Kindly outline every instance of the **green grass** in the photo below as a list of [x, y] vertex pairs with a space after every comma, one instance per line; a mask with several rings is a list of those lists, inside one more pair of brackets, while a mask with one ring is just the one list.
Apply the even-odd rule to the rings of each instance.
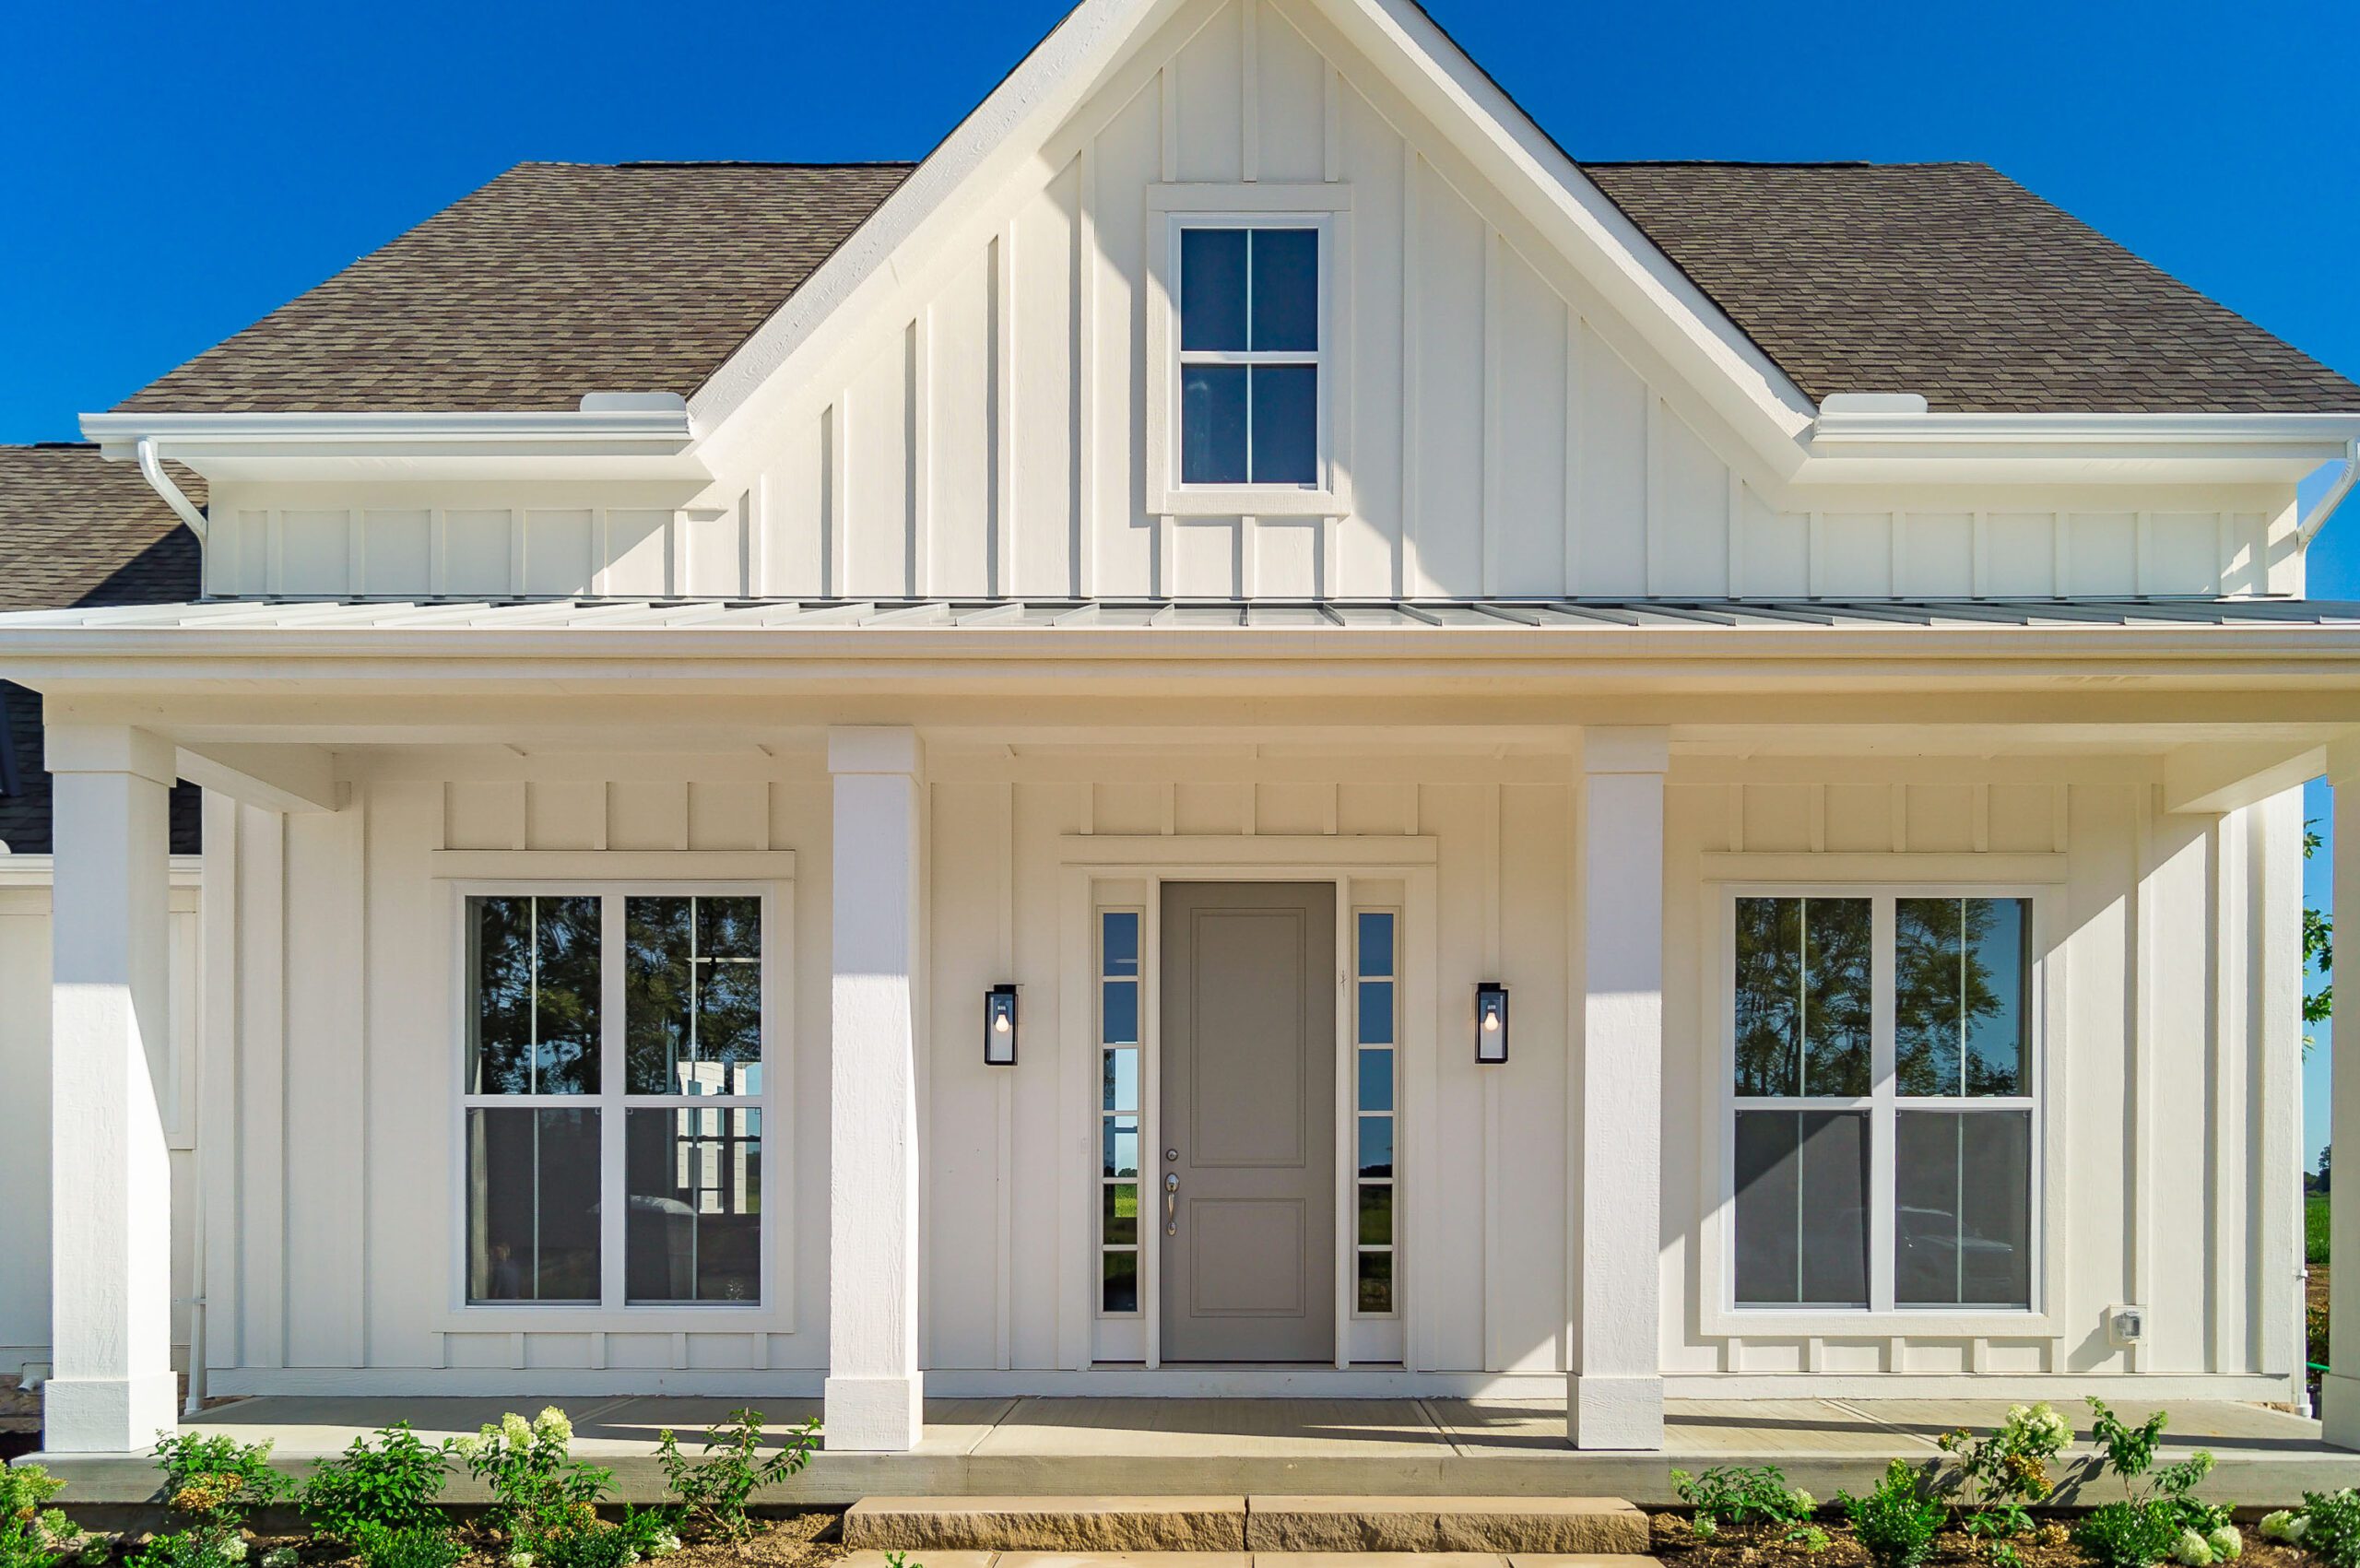
[[2314, 1195], [2306, 1198], [2305, 1224], [2306, 1261], [2311, 1267], [2326, 1266], [2330, 1262], [2329, 1198], [2326, 1195]]

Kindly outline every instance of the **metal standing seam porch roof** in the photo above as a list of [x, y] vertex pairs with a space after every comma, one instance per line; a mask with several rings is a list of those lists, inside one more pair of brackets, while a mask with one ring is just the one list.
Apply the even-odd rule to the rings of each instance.
[[891, 630], [1026, 631], [1088, 630], [1221, 631], [1468, 630], [1765, 629], [2298, 627], [2360, 628], [2360, 602], [2204, 597], [1915, 599], [1590, 598], [1232, 601], [1227, 600], [977, 598], [688, 600], [228, 600], [0, 615], [0, 631], [50, 630], [303, 631], [548, 631]]

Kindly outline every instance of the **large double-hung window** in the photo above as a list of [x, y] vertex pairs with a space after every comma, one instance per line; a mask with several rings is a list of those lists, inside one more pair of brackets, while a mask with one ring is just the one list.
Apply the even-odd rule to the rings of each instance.
[[2024, 898], [1839, 894], [1734, 899], [1730, 1161], [1733, 1181], [1734, 1301], [1737, 1307], [1902, 1310], [2028, 1310], [2033, 1306], [2035, 1055], [2031, 902]]
[[616, 891], [472, 895], [465, 900], [466, 988], [464, 1113], [466, 1300], [471, 1303], [603, 1305], [760, 1304], [763, 1289], [764, 896], [751, 891]]

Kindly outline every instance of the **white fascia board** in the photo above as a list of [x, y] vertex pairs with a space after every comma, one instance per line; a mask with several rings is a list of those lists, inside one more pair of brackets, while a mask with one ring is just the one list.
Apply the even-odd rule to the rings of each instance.
[[824, 360], [838, 340], [856, 330], [865, 303], [892, 295], [905, 265], [896, 259], [960, 227], [985, 204], [999, 200], [1008, 180], [1039, 155], [1052, 135], [1127, 54], [1155, 34], [1185, 0], [1082, 0], [923, 161], [908, 178], [692, 395], [689, 407], [702, 430], [715, 430], [793, 361]]
[[2183, 482], [2294, 481], [2344, 455], [2360, 431], [2360, 413], [1913, 413], [1846, 410], [1821, 412], [1803, 444], [1804, 463], [1792, 477], [1797, 484], [1878, 484], [1953, 479], [2118, 481], [2149, 477]]
[[476, 476], [590, 471], [607, 477], [706, 477], [695, 420], [684, 406], [667, 408], [602, 408], [549, 411], [431, 412], [331, 412], [192, 414], [126, 412], [84, 414], [81, 430], [111, 460], [128, 460], [142, 439], [151, 441], [160, 454], [210, 477], [313, 477], [364, 466], [372, 477], [429, 477], [446, 470]]

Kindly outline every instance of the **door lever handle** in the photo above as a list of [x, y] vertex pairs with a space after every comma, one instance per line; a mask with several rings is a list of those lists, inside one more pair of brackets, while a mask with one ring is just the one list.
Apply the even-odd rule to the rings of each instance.
[[1180, 1184], [1177, 1173], [1168, 1173], [1164, 1180], [1165, 1232], [1168, 1236], [1176, 1235], [1176, 1196]]

